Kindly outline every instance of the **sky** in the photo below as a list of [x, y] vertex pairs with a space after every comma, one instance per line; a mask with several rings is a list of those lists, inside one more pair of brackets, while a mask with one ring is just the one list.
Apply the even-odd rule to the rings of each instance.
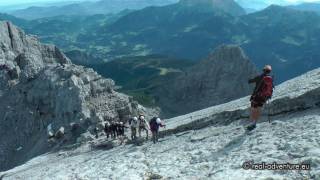
[[31, 4], [42, 3], [40, 4], [47, 3], [61, 2], [70, 1], [86, 1], [84, 0], [0, 0], [0, 6], [7, 6], [14, 5], [27, 4]]
[[[54, 2], [69, 1], [67, 0], [0, 0], [0, 6], [15, 5], [32, 3], [39, 3]], [[318, 0], [244, 0], [247, 1], [249, 3], [251, 1], [257, 2], [259, 1], [263, 3], [266, 2], [268, 4], [273, 3], [277, 4], [277, 2], [285, 1], [287, 3], [307, 2], [311, 2], [320, 1]], [[85, 1], [83, 0], [76, 0], [79, 1]], [[75, 0], [71, 0], [73, 1]]]
[[[243, 6], [250, 8], [263, 8], [271, 4], [286, 5], [299, 3], [304, 2], [314, 2], [318, 1], [319, 2], [320, 0], [234, 0]], [[42, 6], [43, 5], [47, 3], [65, 2], [70, 1], [98, 1], [96, 0], [0, 0], [0, 7], [7, 6], [11, 6], [28, 5], [33, 6], [38, 4]]]

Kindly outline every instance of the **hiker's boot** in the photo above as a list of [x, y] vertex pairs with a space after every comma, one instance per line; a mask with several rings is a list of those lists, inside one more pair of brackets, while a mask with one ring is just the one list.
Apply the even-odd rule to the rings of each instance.
[[251, 131], [255, 129], [256, 128], [256, 124], [251, 124], [253, 125], [249, 125], [246, 129], [248, 130], [246, 131]]

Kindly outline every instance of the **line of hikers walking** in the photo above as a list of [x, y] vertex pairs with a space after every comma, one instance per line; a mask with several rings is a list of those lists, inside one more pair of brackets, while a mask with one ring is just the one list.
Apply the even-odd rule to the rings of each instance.
[[131, 140], [134, 140], [133, 141], [137, 139], [137, 131], [140, 139], [142, 137], [142, 133], [145, 132], [147, 141], [149, 138], [149, 131], [151, 131], [152, 139], [153, 143], [157, 143], [159, 136], [159, 128], [161, 127], [165, 127], [164, 121], [162, 120], [158, 117], [154, 117], [148, 122], [143, 114], [141, 114], [137, 117], [134, 117], [130, 118], [129, 123], [129, 127], [127, 126], [122, 122], [107, 122], [106, 121], [104, 130], [107, 137], [108, 138], [115, 138], [119, 137], [122, 142], [124, 137], [125, 132], [125, 128], [130, 128], [131, 134]]

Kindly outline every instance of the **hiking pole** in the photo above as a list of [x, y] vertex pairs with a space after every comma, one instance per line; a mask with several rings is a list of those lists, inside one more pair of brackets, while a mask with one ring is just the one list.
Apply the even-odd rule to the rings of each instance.
[[267, 114], [269, 123], [271, 123], [270, 112], [270, 100], [268, 100], [267, 103]]

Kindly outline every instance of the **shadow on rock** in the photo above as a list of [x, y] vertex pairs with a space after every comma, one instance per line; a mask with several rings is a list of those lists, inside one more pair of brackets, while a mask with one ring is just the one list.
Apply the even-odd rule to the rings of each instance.
[[117, 146], [113, 141], [104, 141], [106, 142], [101, 142], [94, 144], [91, 145], [92, 150], [93, 149], [102, 150], [109, 150]]
[[128, 144], [130, 144], [138, 146], [142, 146], [146, 141], [147, 143], [147, 140], [143, 138], [138, 138], [134, 140], [129, 140], [125, 143]]

